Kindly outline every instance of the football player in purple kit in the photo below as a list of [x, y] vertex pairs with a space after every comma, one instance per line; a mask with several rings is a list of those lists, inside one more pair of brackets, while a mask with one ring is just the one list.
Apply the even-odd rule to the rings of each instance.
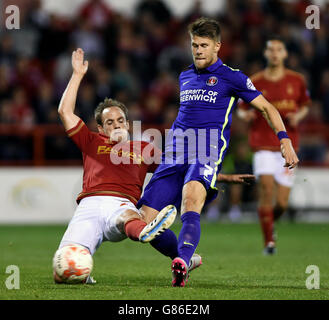
[[[229, 142], [232, 112], [239, 98], [250, 104], [262, 113], [280, 140], [282, 155], [285, 159], [285, 166], [292, 168], [296, 166], [299, 160], [293, 148], [279, 113], [262, 95], [253, 85], [249, 78], [237, 69], [233, 69], [222, 62], [217, 56], [221, 46], [220, 27], [217, 21], [209, 18], [200, 18], [189, 25], [193, 58], [193, 64], [186, 70], [181, 73], [179, 78], [180, 90], [180, 107], [178, 115], [166, 139], [165, 151], [162, 156], [162, 162], [158, 167], [144, 191], [144, 195], [137, 204], [146, 222], [152, 221], [160, 210], [170, 204], [174, 205], [180, 210], [182, 225], [177, 242], [176, 237], [171, 230], [167, 230], [155, 239], [159, 241], [159, 246], [167, 241], [166, 251], [171, 245], [178, 253], [177, 257], [172, 261], [171, 268], [173, 277], [172, 286], [184, 287], [188, 278], [188, 266], [200, 240], [200, 214], [205, 203], [212, 201], [216, 197], [218, 192], [215, 185]], [[151, 234], [150, 239], [144, 238], [143, 243], [154, 239]]]

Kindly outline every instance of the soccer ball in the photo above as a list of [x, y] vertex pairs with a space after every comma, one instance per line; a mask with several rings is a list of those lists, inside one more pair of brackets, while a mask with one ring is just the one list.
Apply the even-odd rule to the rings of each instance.
[[54, 256], [53, 261], [53, 267], [55, 275], [55, 281], [61, 283], [59, 282], [68, 283], [84, 283], [87, 279], [91, 272], [93, 267], [93, 260], [89, 250], [84, 247], [80, 245], [75, 244], [73, 245], [65, 246], [57, 250]]

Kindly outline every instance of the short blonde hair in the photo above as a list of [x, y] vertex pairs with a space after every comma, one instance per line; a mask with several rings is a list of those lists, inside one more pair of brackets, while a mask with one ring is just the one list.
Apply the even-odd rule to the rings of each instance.
[[206, 37], [219, 42], [221, 38], [221, 32], [219, 23], [215, 20], [210, 18], [202, 17], [191, 23], [188, 27], [188, 31], [192, 37], [193, 36]]

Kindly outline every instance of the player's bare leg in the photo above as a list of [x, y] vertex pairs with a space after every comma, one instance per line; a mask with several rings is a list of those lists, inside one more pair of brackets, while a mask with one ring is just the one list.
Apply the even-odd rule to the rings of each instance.
[[159, 212], [159, 211], [155, 209], [145, 205], [143, 205], [140, 209], [140, 213], [143, 219], [147, 224], [154, 220], [158, 214]]
[[190, 261], [195, 251], [200, 239], [200, 214], [206, 198], [206, 190], [203, 185], [203, 184], [198, 181], [190, 181], [184, 185], [182, 193], [182, 205], [181, 210], [182, 214], [181, 218], [183, 225], [178, 238], [178, 257], [173, 260], [171, 266], [173, 280], [172, 281], [172, 285], [176, 287], [185, 287], [188, 277], [189, 267]]
[[117, 227], [120, 231], [121, 232], [126, 234], [131, 240], [138, 241], [139, 239], [139, 234], [146, 224], [141, 215], [136, 212], [132, 210], [127, 209], [126, 211], [117, 218]]
[[261, 227], [264, 239], [264, 254], [271, 254], [275, 253], [275, 242], [273, 234], [274, 233], [273, 226], [274, 222], [273, 213], [273, 203], [275, 188], [275, 183], [273, 175], [261, 175], [259, 178], [259, 202], [258, 213]]
[[122, 232], [124, 232], [124, 225], [129, 222], [133, 220], [138, 219], [140, 220], [142, 218], [141, 215], [136, 212], [132, 210], [126, 210], [124, 213], [119, 216], [118, 215], [117, 221], [117, 225], [118, 229]]
[[200, 214], [205, 202], [206, 196], [206, 190], [201, 182], [197, 181], [190, 181], [184, 185], [182, 193], [182, 204], [181, 209], [182, 215], [189, 211], [193, 211], [198, 213]]
[[274, 221], [277, 221], [283, 214], [286, 210], [288, 206], [289, 197], [291, 189], [292, 188], [281, 185], [278, 185], [277, 188], [276, 202], [275, 204], [273, 214], [274, 212]]

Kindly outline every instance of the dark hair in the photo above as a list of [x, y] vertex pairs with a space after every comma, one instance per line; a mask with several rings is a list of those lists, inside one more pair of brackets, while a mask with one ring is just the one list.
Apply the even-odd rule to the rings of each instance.
[[267, 45], [267, 42], [270, 41], [278, 41], [284, 44], [285, 46], [285, 42], [283, 38], [279, 35], [274, 34], [269, 36], [266, 39], [266, 44], [264, 45]]
[[126, 120], [128, 120], [128, 110], [126, 106], [122, 103], [116, 100], [109, 98], [105, 98], [103, 102], [99, 103], [99, 104], [96, 109], [95, 108], [94, 114], [97, 124], [101, 125], [102, 127], [103, 123], [102, 114], [104, 110], [104, 109], [112, 107], [117, 107], [121, 109], [124, 113]]
[[188, 25], [188, 32], [193, 36], [206, 37], [211, 39], [215, 41], [220, 41], [220, 38], [221, 32], [219, 23], [215, 20], [210, 18], [202, 17]]

